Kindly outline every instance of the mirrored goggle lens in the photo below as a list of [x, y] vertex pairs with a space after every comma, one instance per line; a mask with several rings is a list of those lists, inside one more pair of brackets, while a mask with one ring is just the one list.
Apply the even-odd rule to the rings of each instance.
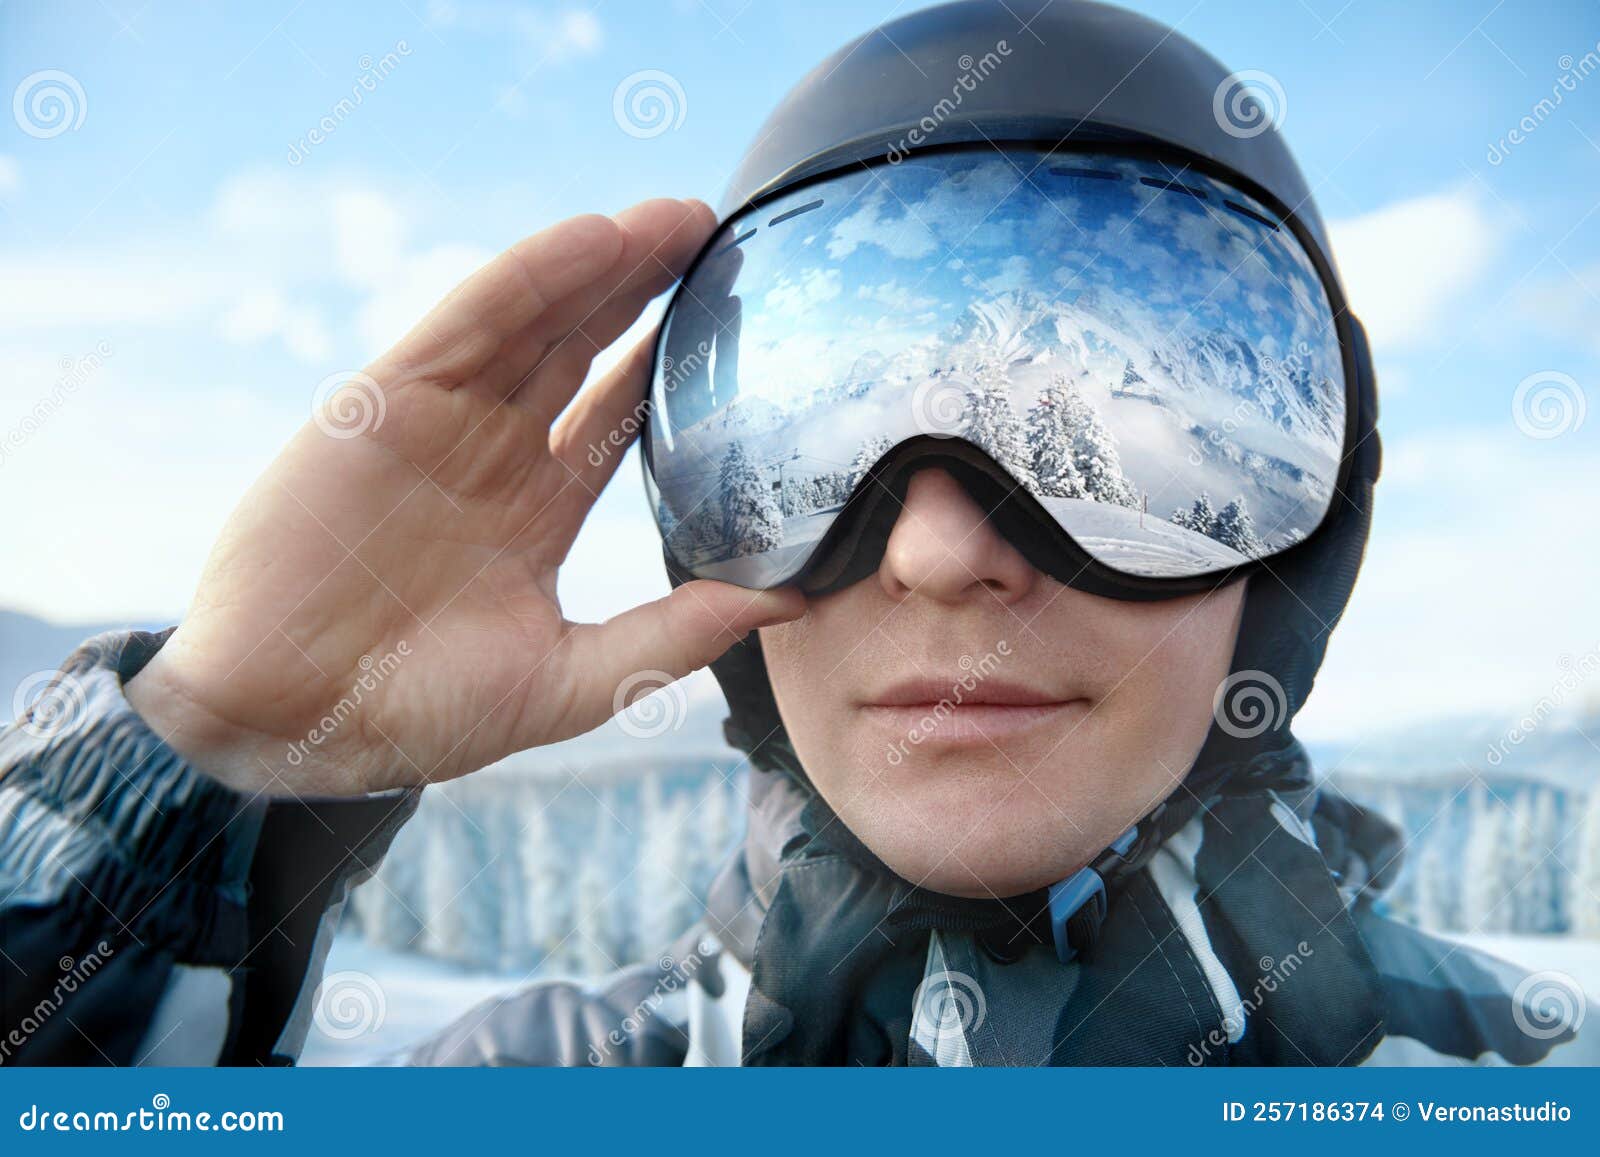
[[1148, 159], [1019, 150], [931, 154], [806, 185], [728, 222], [680, 288], [664, 320], [645, 455], [656, 515], [671, 556], [689, 572], [761, 588], [794, 578], [868, 470], [894, 445], [920, 434], [963, 438], [987, 451], [1096, 560], [1128, 576], [1193, 578], [1276, 553], [1302, 541], [1321, 523], [1334, 494], [1345, 429], [1346, 387], [1332, 310], [1316, 269], [1290, 230], [1252, 198], [1215, 179]]

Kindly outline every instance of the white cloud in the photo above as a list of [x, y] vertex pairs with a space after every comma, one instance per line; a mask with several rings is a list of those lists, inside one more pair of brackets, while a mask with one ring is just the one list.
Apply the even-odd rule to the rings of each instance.
[[242, 297], [220, 320], [219, 331], [225, 339], [240, 344], [252, 345], [271, 338], [280, 338], [292, 354], [303, 361], [315, 363], [327, 361], [331, 353], [333, 342], [317, 312], [288, 304], [276, 291], [265, 290]]
[[1600, 352], [1600, 262], [1572, 270], [1559, 268], [1551, 278], [1529, 286], [1517, 295], [1516, 304], [1519, 312], [1529, 323], [1545, 332]]
[[1387, 350], [1425, 342], [1448, 328], [1448, 308], [1460, 300], [1483, 275], [1496, 252], [1505, 228], [1471, 190], [1461, 189], [1404, 200], [1358, 217], [1329, 224], [1333, 248], [1344, 278], [1351, 306], [1365, 325], [1375, 346]]
[[1586, 433], [1540, 442], [1521, 435], [1508, 417], [1503, 426], [1453, 431], [1401, 440], [1386, 448], [1384, 475], [1377, 490], [1375, 527], [1363, 572], [1347, 615], [1334, 634], [1327, 661], [1298, 729], [1311, 738], [1353, 741], [1408, 721], [1482, 714], [1495, 718], [1533, 703], [1559, 675], [1561, 654], [1581, 654], [1600, 644], [1600, 611], [1590, 577], [1600, 569], [1600, 541], [1588, 530], [1587, 511], [1600, 489], [1600, 459]]
[[[0, 258], [0, 333], [123, 325], [179, 327], [198, 323], [239, 344], [279, 343], [293, 356], [310, 364], [326, 364], [331, 357], [356, 364], [375, 356], [404, 333], [459, 281], [493, 255], [483, 247], [458, 244], [417, 245], [411, 238], [412, 213], [383, 191], [349, 178], [307, 179], [269, 170], [239, 174], [224, 182], [196, 225], [182, 233], [133, 238], [118, 249], [44, 250]], [[348, 324], [335, 325], [333, 315], [348, 310]]]
[[512, 35], [526, 68], [545, 63], [560, 63], [595, 54], [605, 38], [602, 25], [593, 11], [582, 8], [569, 8], [558, 11], [530, 9], [491, 0], [462, 3], [436, 1], [428, 6], [427, 20], [436, 29], [461, 29], [472, 33], [493, 36]]

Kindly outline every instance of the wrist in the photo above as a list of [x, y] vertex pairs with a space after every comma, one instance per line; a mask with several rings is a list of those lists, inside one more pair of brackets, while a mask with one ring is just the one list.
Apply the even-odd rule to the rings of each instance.
[[202, 684], [193, 679], [182, 663], [181, 650], [170, 642], [122, 687], [128, 703], [160, 738], [193, 767], [236, 791], [274, 796], [349, 794], [361, 794], [359, 788], [346, 793], [322, 784], [313, 793], [301, 774], [305, 770], [288, 764], [289, 742], [227, 718], [209, 706]]

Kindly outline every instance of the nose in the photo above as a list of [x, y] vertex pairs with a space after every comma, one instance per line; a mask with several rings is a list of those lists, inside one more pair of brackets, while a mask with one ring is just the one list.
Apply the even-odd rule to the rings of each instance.
[[1009, 604], [1024, 598], [1036, 584], [1040, 574], [993, 526], [983, 510], [947, 471], [931, 467], [919, 471], [910, 479], [903, 507], [892, 530], [878, 572], [879, 581], [891, 598], [902, 599], [913, 593], [946, 603], [958, 603], [987, 591]]

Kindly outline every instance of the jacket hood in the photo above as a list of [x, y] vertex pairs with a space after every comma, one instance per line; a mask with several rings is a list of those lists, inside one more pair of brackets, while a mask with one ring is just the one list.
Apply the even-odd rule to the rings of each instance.
[[[1289, 726], [1310, 692], [1329, 639], [1350, 597], [1368, 536], [1373, 485], [1379, 472], [1376, 390], [1364, 331], [1346, 311], [1333, 257], [1310, 191], [1275, 125], [1247, 119], [1266, 115], [1238, 104], [1240, 78], [1188, 39], [1162, 24], [1111, 6], [1074, 0], [960, 0], [899, 18], [845, 45], [801, 80], [771, 114], [733, 177], [723, 204], [724, 217], [763, 195], [845, 165], [889, 159], [897, 152], [989, 139], [1040, 142], [1064, 148], [1110, 142], [1158, 145], [1222, 170], [1282, 213], [1324, 271], [1347, 337], [1347, 371], [1358, 383], [1357, 415], [1344, 485], [1321, 532], [1304, 546], [1276, 559], [1251, 579], [1230, 677], [1218, 694], [1215, 725], [1161, 829], [1177, 830], [1204, 797], [1268, 787], [1293, 788], [1305, 782], [1308, 764]], [[783, 729], [754, 632], [711, 665], [729, 703], [728, 738], [761, 768], [781, 770], [805, 783]], [[960, 82], [985, 58], [998, 62], [970, 86]]]

